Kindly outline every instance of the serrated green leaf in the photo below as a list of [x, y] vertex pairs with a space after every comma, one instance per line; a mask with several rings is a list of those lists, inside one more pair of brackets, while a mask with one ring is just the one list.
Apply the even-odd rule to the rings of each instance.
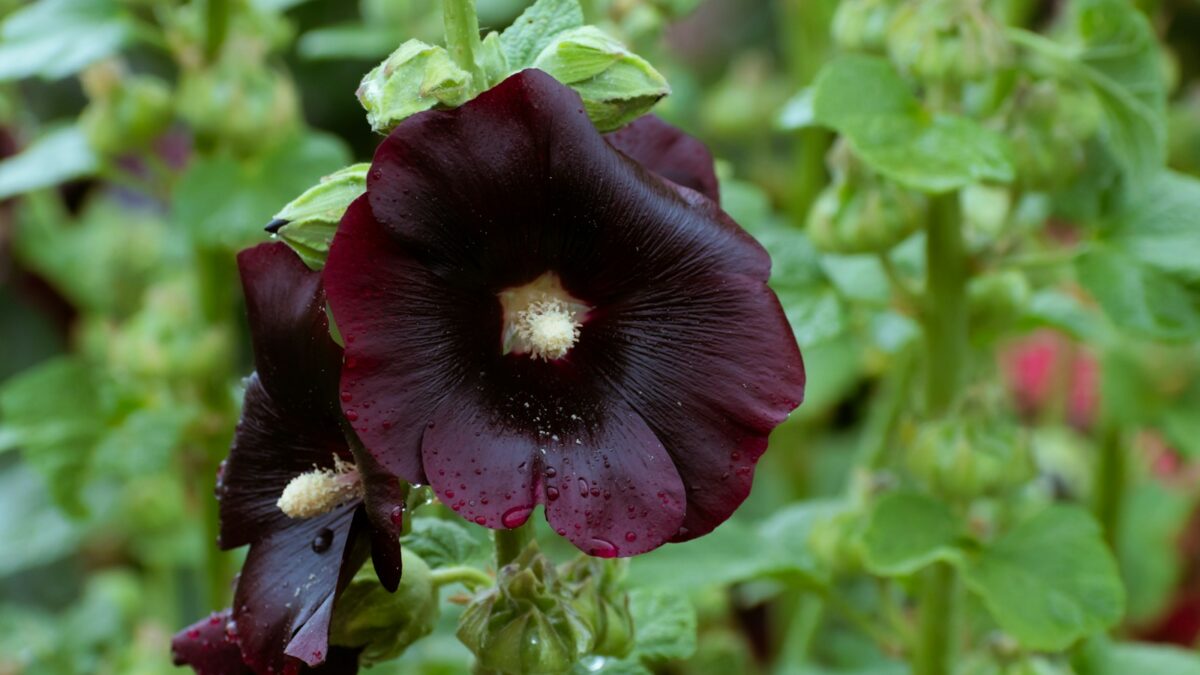
[[86, 469], [105, 430], [106, 416], [101, 407], [99, 385], [89, 364], [72, 357], [59, 357], [38, 365], [6, 381], [0, 389], [0, 423], [8, 434], [14, 435], [27, 463], [43, 475], [56, 502], [71, 515], [82, 516], [85, 512], [82, 491], [88, 476]]
[[634, 620], [635, 634], [635, 655], [653, 661], [683, 659], [689, 658], [696, 650], [697, 617], [695, 608], [685, 595], [646, 588], [638, 588], [629, 593], [630, 611]]
[[564, 31], [583, 26], [583, 14], [578, 0], [539, 0], [529, 7], [506, 29], [502, 32], [499, 39], [510, 69], [516, 71], [529, 67], [540, 52], [548, 45], [553, 38]]
[[89, 64], [118, 52], [134, 35], [133, 23], [117, 2], [110, 0], [39, 0], [9, 15], [0, 26], [0, 81], [38, 76], [49, 79], [62, 78], [77, 72]]
[[1009, 182], [1015, 177], [1007, 139], [967, 118], [950, 115], [931, 115], [922, 109], [914, 94], [886, 60], [863, 55], [847, 55], [828, 63], [815, 80], [812, 106], [815, 121], [844, 135], [857, 155], [874, 170], [909, 188], [935, 193], [950, 191], [980, 181]]
[[99, 162], [82, 131], [76, 126], [69, 126], [47, 133], [17, 155], [0, 161], [0, 200], [37, 189], [51, 187], [70, 180], [91, 174], [97, 170]]
[[401, 539], [402, 546], [409, 549], [423, 559], [433, 569], [477, 562], [487, 557], [486, 543], [455, 521], [436, 518], [417, 518], [412, 521], [412, 531]]
[[944, 503], [919, 493], [892, 493], [878, 500], [871, 509], [863, 536], [864, 562], [869, 570], [882, 576], [898, 576], [909, 575], [935, 562], [956, 560], [960, 554], [957, 544], [963, 535], [964, 524]]
[[1195, 296], [1185, 287], [1161, 272], [1139, 263], [1132, 257], [1102, 246], [1095, 246], [1076, 261], [1076, 269], [1079, 280], [1093, 295], [1113, 323], [1122, 330], [1134, 335], [1165, 340], [1185, 340], [1200, 335], [1200, 307]]
[[1132, 192], [1103, 234], [1105, 240], [1112, 246], [1141, 263], [1190, 283], [1200, 282], [1200, 179], [1168, 171], [1164, 171], [1147, 180], [1140, 188]]
[[242, 163], [228, 157], [214, 157], [194, 162], [180, 180], [172, 206], [172, 220], [184, 227], [197, 242], [205, 246], [235, 250], [266, 237], [263, 228], [277, 210], [320, 179], [349, 163], [348, 151], [343, 142], [329, 135], [310, 132], [303, 137], [282, 143], [266, 156], [253, 163]]
[[999, 537], [962, 568], [967, 587], [977, 594], [998, 624], [1028, 649], [1059, 651], [1079, 639], [1109, 628], [1120, 620], [1124, 609], [1124, 593], [1115, 562], [1104, 542], [1098, 525], [1086, 511], [1074, 506], [1051, 506]]

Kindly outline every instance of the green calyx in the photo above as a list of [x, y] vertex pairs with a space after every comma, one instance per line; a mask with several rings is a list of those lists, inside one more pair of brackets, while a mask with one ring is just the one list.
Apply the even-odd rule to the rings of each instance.
[[958, 82], [979, 80], [1011, 62], [1012, 53], [999, 22], [992, 18], [979, 0], [908, 0], [896, 10], [889, 23], [886, 39], [887, 50], [891, 58], [901, 69], [922, 80]]
[[611, 562], [586, 556], [581, 556], [560, 568], [561, 575], [571, 597], [574, 608], [591, 629], [594, 639], [592, 653], [605, 656], [623, 657], [629, 654], [634, 645], [634, 625], [627, 595], [618, 588], [628, 567], [623, 561]]
[[362, 649], [360, 660], [364, 665], [377, 663], [395, 658], [402, 654], [408, 646], [432, 632], [439, 616], [439, 606], [437, 588], [432, 579], [430, 567], [418, 556], [406, 549], [402, 551], [403, 573], [400, 584], [395, 593], [388, 592], [379, 582], [373, 570], [368, 566], [361, 569], [340, 596], [330, 627], [330, 643], [338, 645]]
[[337, 226], [349, 205], [366, 191], [366, 175], [370, 165], [366, 163], [352, 165], [323, 178], [321, 182], [307, 190], [274, 215], [269, 229], [292, 248], [311, 269], [319, 269], [323, 266]]
[[914, 476], [935, 493], [954, 499], [968, 499], [999, 495], [1026, 483], [1035, 475], [1036, 471], [1028, 441], [1018, 427], [1002, 420], [991, 420], [968, 415], [953, 419], [927, 421], [917, 432], [907, 455], [907, 466]]
[[569, 600], [569, 594], [552, 563], [540, 553], [535, 542], [531, 542], [518, 559], [500, 570], [496, 586], [476, 598], [461, 616], [457, 632], [459, 639], [475, 654], [479, 667], [485, 670], [515, 675], [565, 672], [590, 650], [594, 634]]

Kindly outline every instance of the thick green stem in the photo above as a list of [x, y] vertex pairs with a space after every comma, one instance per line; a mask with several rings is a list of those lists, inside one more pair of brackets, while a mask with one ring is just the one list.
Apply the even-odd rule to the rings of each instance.
[[952, 671], [955, 647], [955, 628], [957, 624], [957, 581], [954, 568], [946, 563], [937, 563], [923, 573], [920, 599], [920, 627], [915, 648], [913, 672], [917, 675], [947, 675]]
[[445, 36], [447, 49], [457, 65], [472, 75], [475, 91], [481, 91], [486, 85], [486, 77], [479, 63], [481, 44], [475, 0], [443, 0], [442, 5]]
[[514, 529], [502, 529], [494, 531], [494, 544], [497, 570], [517, 559], [529, 543], [534, 539], [533, 522], [531, 520]]
[[231, 0], [207, 0], [206, 6], [205, 31], [205, 53], [206, 61], [211, 63], [217, 60], [228, 34]]
[[961, 214], [957, 193], [936, 196], [931, 200], [926, 243], [927, 265], [927, 285], [924, 310], [926, 350], [926, 409], [930, 416], [945, 415], [955, 402], [965, 375], [968, 353], [966, 291], [967, 269], [961, 227]]
[[490, 586], [494, 580], [484, 572], [471, 566], [456, 566], [436, 569], [431, 572], [431, 578], [434, 585], [440, 587], [454, 583], [461, 583], [472, 591], [484, 587]]
[[1125, 498], [1127, 459], [1126, 450], [1122, 442], [1122, 435], [1117, 425], [1110, 425], [1105, 431], [1101, 440], [1100, 455], [1096, 468], [1095, 481], [1096, 488], [1095, 505], [1096, 516], [1103, 528], [1105, 538], [1114, 549], [1119, 529], [1122, 509]]

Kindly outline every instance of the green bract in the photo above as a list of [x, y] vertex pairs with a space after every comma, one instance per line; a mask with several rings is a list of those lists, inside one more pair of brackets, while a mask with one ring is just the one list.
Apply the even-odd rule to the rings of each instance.
[[472, 75], [458, 67], [444, 48], [427, 44], [418, 40], [408, 40], [363, 78], [356, 95], [367, 112], [368, 121], [375, 132], [386, 133], [408, 116], [440, 105], [457, 106], [469, 99], [472, 93]]
[[558, 35], [536, 57], [532, 65], [547, 72], [580, 94], [590, 118], [601, 131], [610, 131], [620, 127], [646, 112], [658, 100], [670, 93], [670, 88], [665, 79], [645, 60], [629, 51], [618, 41], [591, 25], [565, 31]]
[[366, 191], [366, 175], [370, 166], [367, 162], [353, 165], [322, 178], [321, 182], [307, 190], [274, 215], [271, 229], [300, 256], [309, 267], [316, 269], [323, 267], [326, 256], [339, 222], [349, 205]]

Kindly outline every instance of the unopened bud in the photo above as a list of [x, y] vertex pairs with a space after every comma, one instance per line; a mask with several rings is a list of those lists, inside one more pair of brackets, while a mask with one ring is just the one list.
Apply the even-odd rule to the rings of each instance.
[[373, 569], [369, 565], [362, 568], [339, 597], [332, 620], [330, 631], [330, 643], [360, 649], [360, 663], [365, 666], [399, 657], [408, 646], [432, 632], [439, 616], [439, 601], [436, 587], [433, 583], [430, 569], [423, 559], [407, 549], [402, 549], [403, 573], [399, 586], [395, 593], [390, 593], [380, 583]]
[[288, 244], [311, 269], [319, 269], [323, 266], [339, 222], [350, 204], [366, 191], [366, 175], [371, 165], [360, 163], [345, 168], [325, 177], [316, 185], [307, 190], [274, 215], [267, 229]]
[[456, 106], [465, 102], [471, 95], [472, 75], [455, 64], [446, 49], [416, 40], [408, 40], [364, 77], [356, 93], [367, 114], [367, 118], [373, 130], [380, 133], [387, 133], [407, 117], [439, 105]]

